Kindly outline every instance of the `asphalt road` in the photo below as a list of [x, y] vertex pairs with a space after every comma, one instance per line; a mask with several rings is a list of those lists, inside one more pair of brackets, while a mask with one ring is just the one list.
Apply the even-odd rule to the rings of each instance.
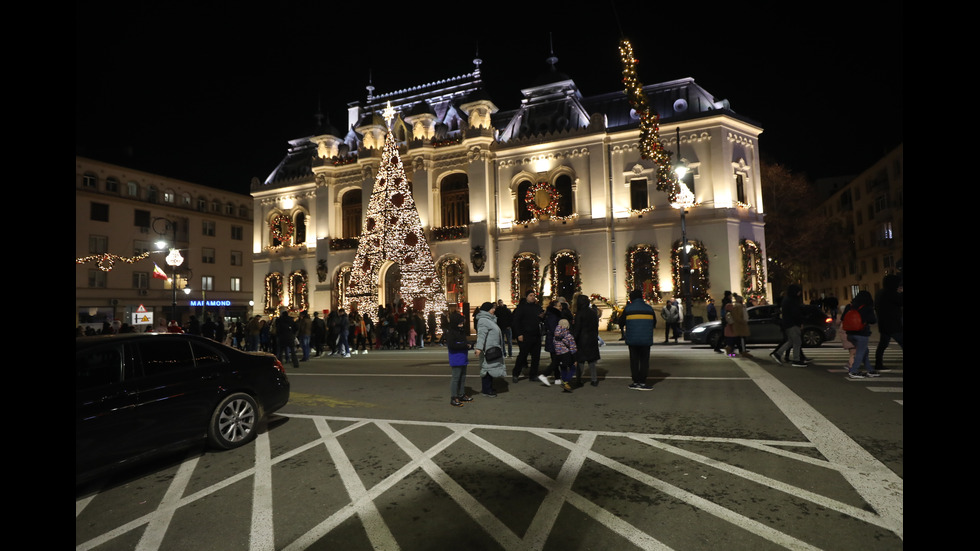
[[670, 344], [653, 346], [649, 392], [630, 391], [627, 349], [610, 333], [599, 364], [600, 383], [566, 393], [535, 381], [497, 379], [498, 398], [481, 397], [474, 361], [466, 378], [474, 400], [459, 408], [449, 406], [449, 371], [444, 348], [373, 352], [348, 358], [315, 358], [289, 371], [293, 391], [289, 405], [272, 417], [257, 441], [240, 449], [218, 453], [197, 449], [149, 463], [76, 491], [76, 549], [345, 550], [375, 549], [630, 550], [903, 549], [903, 352], [893, 343], [885, 358], [892, 371], [879, 378], [854, 381], [844, 378], [845, 352], [834, 342], [806, 352], [815, 361], [807, 368], [780, 367], [767, 357], [768, 349], [754, 349], [755, 358], [729, 358], [706, 347]]

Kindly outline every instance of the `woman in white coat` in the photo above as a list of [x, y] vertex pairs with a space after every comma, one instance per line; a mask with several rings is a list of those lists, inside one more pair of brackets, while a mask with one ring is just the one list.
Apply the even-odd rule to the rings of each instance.
[[[496, 397], [496, 393], [493, 387], [493, 378], [506, 376], [506, 367], [503, 355], [503, 336], [494, 316], [495, 304], [486, 301], [475, 316], [477, 332], [476, 341], [474, 345], [474, 351], [481, 364], [480, 372], [482, 383], [482, 395], [489, 397]], [[486, 356], [489, 351], [490, 353], [491, 360]]]

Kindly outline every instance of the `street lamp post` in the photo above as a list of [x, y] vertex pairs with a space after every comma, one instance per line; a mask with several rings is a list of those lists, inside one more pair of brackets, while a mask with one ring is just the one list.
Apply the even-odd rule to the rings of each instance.
[[681, 213], [681, 230], [682, 234], [681, 247], [681, 268], [680, 272], [682, 295], [684, 302], [685, 311], [683, 327], [686, 339], [692, 326], [693, 319], [692, 304], [691, 271], [689, 252], [686, 233], [686, 217], [687, 211], [694, 203], [695, 197], [683, 180], [688, 170], [687, 163], [680, 157], [680, 131], [678, 126], [677, 131], [677, 160], [674, 166], [674, 171], [677, 177], [678, 190], [674, 200], [670, 205], [674, 208], [679, 209]]
[[177, 314], [177, 273], [178, 267], [183, 263], [183, 258], [180, 254], [177, 248], [177, 223], [167, 218], [155, 218], [153, 222], [155, 230], [155, 225], [158, 221], [162, 221], [166, 224], [164, 232], [157, 231], [158, 234], [163, 235], [167, 232], [171, 232], [173, 241], [166, 259], [167, 264], [171, 266], [173, 275], [171, 280], [172, 292], [172, 314], [171, 319], [176, 321], [178, 319]]

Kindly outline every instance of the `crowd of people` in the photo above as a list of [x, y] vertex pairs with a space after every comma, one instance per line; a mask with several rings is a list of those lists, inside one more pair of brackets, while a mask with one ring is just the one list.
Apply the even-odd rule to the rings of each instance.
[[[462, 335], [465, 320], [457, 312], [451, 312], [445, 333], [452, 376], [450, 405], [460, 407], [473, 399], [464, 393], [466, 370], [469, 362], [467, 351], [472, 348], [479, 370], [482, 396], [497, 397], [493, 380], [507, 376], [505, 358], [513, 357], [513, 342], [517, 343], [517, 355], [512, 369], [511, 382], [517, 383], [524, 378], [548, 386], [560, 386], [565, 394], [585, 385], [584, 376], [592, 387], [598, 386], [597, 362], [600, 358], [600, 347], [604, 345], [599, 333], [600, 312], [588, 295], [576, 294], [571, 301], [559, 296], [545, 307], [539, 303], [537, 293], [532, 290], [524, 294], [512, 313], [502, 300], [483, 303], [474, 316], [476, 339], [471, 346]], [[643, 300], [642, 291], [633, 291], [630, 302], [615, 321], [624, 328], [624, 338], [629, 349], [632, 380], [629, 389], [648, 390], [653, 388], [646, 383], [649, 365], [649, 357], [656, 321], [653, 308]], [[547, 355], [547, 366], [542, 361], [542, 349]]]
[[[375, 350], [406, 350], [445, 345], [448, 350], [451, 373], [451, 405], [458, 407], [472, 400], [464, 391], [470, 349], [479, 363], [482, 395], [495, 398], [494, 379], [506, 376], [505, 358], [513, 358], [515, 341], [518, 353], [512, 369], [512, 383], [520, 382], [523, 375], [546, 386], [559, 385], [565, 393], [582, 386], [584, 373], [592, 386], [599, 386], [596, 366], [603, 343], [598, 331], [601, 314], [588, 296], [576, 293], [571, 304], [561, 295], [542, 308], [535, 291], [528, 291], [512, 312], [502, 300], [482, 304], [473, 317], [476, 333], [475, 343], [469, 343], [465, 317], [453, 306], [437, 322], [434, 312], [425, 317], [411, 308], [380, 306], [373, 317], [354, 308], [311, 313], [305, 310], [294, 317], [283, 307], [276, 317], [254, 316], [246, 322], [234, 321], [226, 326], [205, 313], [203, 322], [191, 315], [186, 326], [161, 320], [155, 331], [196, 334], [247, 351], [269, 351], [295, 367], [312, 357], [333, 356], [345, 358]], [[878, 377], [885, 370], [883, 355], [892, 340], [903, 348], [903, 289], [900, 275], [886, 275], [876, 299], [867, 291], [860, 291], [841, 311], [840, 329], [842, 346], [849, 351], [848, 378]], [[633, 290], [625, 307], [613, 315], [629, 351], [632, 390], [652, 390], [646, 379], [658, 316], [639, 290]], [[783, 340], [769, 355], [775, 362], [805, 368], [808, 362], [802, 349], [803, 291], [799, 285], [790, 285], [778, 301]], [[725, 290], [719, 310], [711, 299], [707, 304], [708, 320], [720, 319], [725, 337], [716, 344], [715, 351], [751, 358], [744, 344], [749, 331], [746, 309], [752, 303], [738, 294]], [[668, 300], [659, 315], [664, 321], [664, 343], [679, 339], [680, 310], [676, 301]], [[104, 323], [102, 329], [76, 327], [76, 336], [135, 332], [135, 327], [117, 321]], [[875, 323], [880, 337], [872, 362], [868, 341]], [[824, 300], [820, 306], [833, 308], [832, 317], [837, 320], [836, 298]], [[547, 356], [547, 365], [542, 366], [542, 347]]]

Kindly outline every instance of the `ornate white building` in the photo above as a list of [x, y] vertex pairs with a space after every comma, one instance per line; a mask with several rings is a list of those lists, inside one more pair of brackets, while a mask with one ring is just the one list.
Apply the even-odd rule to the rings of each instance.
[[[691, 171], [685, 179], [697, 202], [687, 212], [683, 229], [681, 211], [670, 206], [667, 194], [657, 190], [657, 166], [640, 156], [639, 123], [622, 89], [589, 98], [582, 95], [571, 78], [558, 72], [551, 57], [551, 71], [524, 90], [520, 106], [498, 106], [485, 92], [478, 59], [471, 74], [376, 96], [370, 86], [365, 100], [350, 103], [347, 129], [339, 130], [323, 125], [310, 135], [292, 140], [284, 159], [264, 181], [253, 180], [255, 297], [256, 313], [284, 305], [292, 310], [333, 309], [344, 303], [347, 281], [378, 167], [386, 126], [380, 115], [389, 102], [398, 114], [392, 127], [448, 303], [463, 306], [501, 299], [515, 305], [528, 289], [537, 289], [545, 298], [585, 293], [609, 304], [624, 305], [630, 288], [642, 288], [653, 303], [684, 295], [678, 276], [682, 238], [689, 242], [693, 314], [703, 315], [705, 298], [731, 290], [747, 296], [766, 296], [765, 249], [758, 141], [762, 128], [713, 97], [690, 78], [646, 86], [643, 91], [660, 119], [660, 137], [666, 151], [679, 153]], [[382, 304], [389, 304], [398, 296], [399, 266], [391, 264], [377, 283]]]

